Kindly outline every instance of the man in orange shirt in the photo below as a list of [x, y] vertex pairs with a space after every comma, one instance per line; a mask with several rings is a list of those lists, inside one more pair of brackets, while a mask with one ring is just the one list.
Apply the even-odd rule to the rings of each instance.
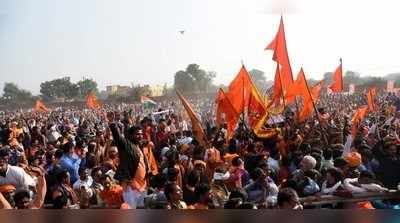
[[117, 145], [119, 158], [119, 165], [114, 178], [121, 182], [124, 192], [123, 194], [124, 200], [132, 208], [144, 205], [143, 201], [147, 186], [146, 179], [148, 168], [148, 162], [140, 147], [143, 139], [143, 133], [141, 128], [134, 126], [129, 128], [126, 132], [126, 137], [121, 135], [118, 126], [114, 121], [117, 121], [114, 113], [108, 113], [108, 120], [111, 122], [110, 127], [115, 144]]

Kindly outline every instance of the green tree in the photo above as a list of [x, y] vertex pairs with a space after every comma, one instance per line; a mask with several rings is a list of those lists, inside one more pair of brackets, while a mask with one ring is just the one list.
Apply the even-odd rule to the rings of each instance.
[[150, 85], [135, 85], [133, 86], [132, 87], [131, 94], [130, 94], [132, 99], [135, 101], [140, 101], [141, 96], [146, 96], [151, 95]]
[[28, 91], [23, 89], [21, 89], [14, 83], [9, 82], [5, 83], [3, 90], [3, 98], [4, 102], [8, 103], [17, 104], [23, 103], [27, 102], [32, 101], [32, 96], [31, 92]]
[[40, 84], [40, 92], [44, 97], [44, 98], [49, 100], [58, 99], [73, 99], [73, 98], [78, 96], [79, 94], [79, 89], [77, 85], [71, 82], [70, 77], [62, 77], [64, 78], [55, 79], [50, 81], [46, 81]]
[[175, 73], [174, 82], [174, 88], [177, 90], [187, 93], [192, 93], [193, 91], [194, 84], [194, 80], [192, 76], [188, 75], [186, 72], [181, 70]]
[[216, 76], [216, 73], [212, 71], [208, 72], [200, 68], [200, 66], [196, 64], [189, 64], [185, 71], [179, 71], [175, 73], [174, 82], [174, 88], [181, 91], [185, 93], [206, 93], [210, 90], [213, 85], [213, 81]]
[[259, 91], [264, 93], [267, 88], [267, 83], [265, 75], [266, 74], [262, 71], [257, 69], [253, 69], [249, 71], [249, 74], [253, 82], [256, 86]]
[[82, 80], [76, 83], [77, 87], [78, 87], [79, 95], [81, 98], [85, 98], [90, 92], [98, 93], [97, 82], [92, 79], [84, 78]]

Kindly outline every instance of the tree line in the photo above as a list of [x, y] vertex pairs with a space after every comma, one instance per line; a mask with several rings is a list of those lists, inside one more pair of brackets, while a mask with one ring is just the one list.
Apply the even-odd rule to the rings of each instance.
[[[34, 95], [28, 90], [20, 88], [17, 84], [9, 82], [5, 83], [3, 90], [3, 94], [0, 98], [0, 104], [7, 105], [17, 105], [31, 103], [38, 99], [41, 99], [47, 102], [62, 101], [62, 102], [75, 101], [80, 101], [85, 99], [89, 92], [93, 92], [99, 95], [98, 84], [94, 79], [84, 78], [76, 82], [72, 82], [70, 77], [66, 77], [58, 78], [40, 83], [40, 95]], [[217, 74], [215, 71], [207, 71], [201, 68], [200, 65], [194, 63], [188, 65], [185, 69], [177, 71], [174, 75], [174, 81], [172, 86], [164, 85], [162, 95], [171, 96], [175, 95], [175, 91], [178, 90], [187, 95], [194, 94], [211, 93], [216, 92], [219, 87], [226, 89], [226, 86], [213, 84]], [[375, 86], [379, 89], [386, 89], [387, 80], [394, 80], [396, 85], [400, 86], [400, 73], [392, 74], [383, 77], [363, 76], [359, 73], [352, 71], [347, 71], [344, 76], [345, 91], [351, 83], [366, 88], [371, 86]], [[112, 101], [121, 102], [128, 102], [139, 101], [142, 95], [146, 95], [151, 96], [151, 92], [150, 85], [143, 85], [137, 84], [131, 86], [128, 93], [124, 95], [108, 95], [107, 99]], [[263, 71], [256, 69], [251, 69], [249, 73], [254, 83], [261, 92], [265, 92], [272, 84], [273, 80], [267, 81], [266, 75]], [[332, 72], [327, 72], [323, 75], [323, 79], [327, 85], [331, 83], [332, 79]], [[308, 79], [310, 86], [319, 81], [314, 79]], [[274, 74], [268, 75], [273, 79]]]

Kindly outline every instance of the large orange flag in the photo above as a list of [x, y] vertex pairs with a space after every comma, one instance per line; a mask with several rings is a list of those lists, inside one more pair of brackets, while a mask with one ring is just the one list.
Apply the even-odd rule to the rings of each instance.
[[217, 105], [217, 109], [216, 120], [217, 127], [220, 127], [222, 123], [222, 119], [221, 116], [223, 112], [225, 115], [225, 120], [227, 124], [227, 139], [230, 139], [233, 135], [239, 116], [236, 112], [231, 102], [222, 89], [219, 89], [218, 94], [217, 100], [216, 101]]
[[293, 81], [293, 77], [289, 59], [286, 42], [284, 27], [283, 18], [281, 17], [279, 26], [278, 31], [275, 37], [272, 41], [265, 49], [266, 50], [273, 50], [273, 60], [277, 62], [277, 63], [281, 65], [280, 71], [282, 83], [283, 90], [286, 91], [292, 83]]
[[249, 97], [252, 90], [253, 86], [251, 79], [244, 65], [243, 64], [239, 72], [235, 78], [230, 84], [229, 86], [229, 90], [227, 93], [227, 95], [236, 111], [239, 114], [243, 112], [245, 108], [245, 107], [248, 103]]
[[35, 107], [36, 111], [48, 112], [49, 111], [47, 107], [45, 105], [41, 100], [37, 100], [36, 102], [36, 106]]
[[91, 109], [100, 109], [100, 103], [98, 102], [96, 97], [94, 93], [89, 93], [89, 95], [87, 97], [87, 106]]
[[368, 111], [368, 107], [367, 106], [363, 106], [363, 107], [357, 109], [353, 116], [351, 121], [352, 123], [352, 133], [353, 139], [355, 138], [357, 131], [358, 128], [360, 123], [364, 118], [366, 115]]
[[317, 102], [319, 100], [320, 94], [321, 91], [324, 86], [324, 82], [323, 80], [313, 86], [310, 91], [311, 91], [312, 99], [313, 97], [314, 102]]
[[255, 86], [254, 86], [250, 95], [248, 107], [248, 116], [249, 126], [253, 129], [261, 118], [266, 114], [266, 110], [264, 102], [261, 97], [258, 91]]
[[301, 69], [298, 77], [298, 81], [296, 84], [296, 92], [298, 92], [298, 96], [299, 95], [303, 96], [303, 107], [299, 113], [299, 117], [298, 118], [300, 122], [302, 122], [306, 120], [312, 113], [314, 109], [314, 103], [313, 98], [309, 89], [308, 86], [303, 69]]
[[298, 120], [299, 118], [299, 122], [304, 122], [312, 113], [314, 108], [313, 107], [313, 102], [311, 98], [306, 99], [308, 100], [304, 100], [303, 105], [303, 107], [300, 112], [299, 115]]
[[305, 97], [308, 93], [308, 92], [307, 88], [304, 88], [305, 78], [304, 72], [302, 68], [301, 68], [298, 74], [296, 81], [291, 84], [287, 90], [285, 96], [285, 100], [289, 102], [293, 102], [296, 96], [301, 96]]
[[275, 107], [281, 104], [281, 100], [283, 95], [283, 92], [281, 78], [279, 64], [277, 63], [276, 67], [276, 71], [274, 79], [273, 92], [273, 97], [271, 101], [267, 107]]
[[332, 91], [333, 92], [339, 92], [343, 91], [343, 82], [342, 65], [342, 59], [340, 59], [340, 64], [336, 69], [333, 75], [333, 84], [329, 87]]
[[368, 110], [370, 111], [374, 111], [376, 108], [374, 101], [374, 97], [376, 96], [376, 88], [374, 87], [370, 89], [369, 89], [367, 93]]
[[193, 134], [200, 145], [205, 146], [206, 146], [206, 136], [199, 120], [189, 103], [179, 91], [177, 91], [177, 94], [181, 101], [190, 119], [191, 119], [192, 127]]

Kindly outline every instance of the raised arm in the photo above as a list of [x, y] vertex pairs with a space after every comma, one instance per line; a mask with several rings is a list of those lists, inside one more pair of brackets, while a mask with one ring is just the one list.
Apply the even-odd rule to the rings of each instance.
[[45, 179], [44, 170], [42, 170], [38, 168], [32, 168], [32, 170], [31, 171], [37, 175], [38, 181], [37, 190], [37, 194], [35, 199], [32, 203], [32, 209], [39, 209], [43, 206], [47, 189], [46, 181]]
[[12, 207], [8, 201], [6, 199], [0, 191], [0, 209], [12, 209]]

